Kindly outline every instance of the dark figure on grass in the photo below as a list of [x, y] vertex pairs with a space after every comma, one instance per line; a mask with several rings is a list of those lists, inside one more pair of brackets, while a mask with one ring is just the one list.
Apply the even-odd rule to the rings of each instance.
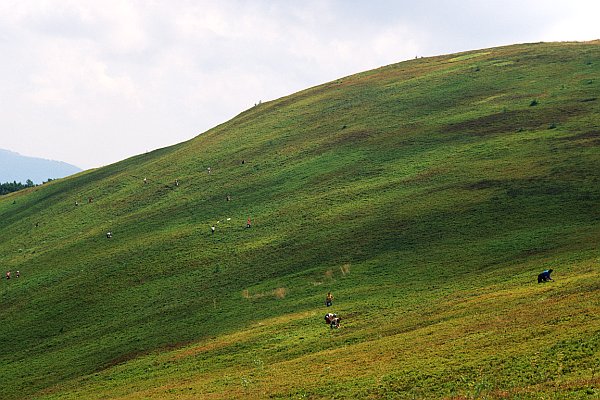
[[553, 269], [548, 269], [550, 270], [545, 270], [541, 273], [538, 276], [538, 283], [552, 281], [552, 279], [550, 276], [550, 275], [553, 271]]
[[325, 303], [327, 307], [328, 307], [332, 306], [332, 302], [334, 298], [331, 292], [328, 292], [327, 294]]

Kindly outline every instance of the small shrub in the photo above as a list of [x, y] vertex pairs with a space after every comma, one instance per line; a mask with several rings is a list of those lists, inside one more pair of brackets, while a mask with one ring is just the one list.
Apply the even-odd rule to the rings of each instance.
[[274, 290], [273, 293], [276, 298], [281, 299], [285, 298], [287, 291], [285, 288], [281, 287]]
[[535, 99], [533, 100], [532, 100], [529, 106], [537, 106], [539, 104], [537, 100]]
[[241, 383], [242, 387], [247, 391], [252, 383], [252, 381], [248, 378], [244, 376], [242, 377], [241, 378]]
[[350, 270], [350, 265], [351, 264], [347, 263], [340, 267], [340, 269], [341, 271], [344, 276], [348, 274], [349, 274]]

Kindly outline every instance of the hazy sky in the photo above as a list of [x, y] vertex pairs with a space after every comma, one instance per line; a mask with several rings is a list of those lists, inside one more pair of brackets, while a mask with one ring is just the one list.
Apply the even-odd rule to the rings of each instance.
[[587, 40], [600, 39], [600, 0], [538, 1], [509, 0], [449, 1], [410, 0], [268, 1], [108, 1], [58, 0], [54, 1], [0, 0], [0, 147], [26, 155], [65, 161], [84, 168], [101, 166], [147, 151], [187, 140], [232, 117], [260, 100], [267, 101], [343, 76], [412, 58], [525, 42]]

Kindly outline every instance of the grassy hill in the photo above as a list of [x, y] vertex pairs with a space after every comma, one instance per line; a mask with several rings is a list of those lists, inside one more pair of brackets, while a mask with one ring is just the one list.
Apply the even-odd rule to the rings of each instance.
[[[0, 378], [2, 399], [383, 398], [590, 398], [600, 393], [600, 42], [518, 45], [408, 61], [351, 76], [257, 106], [187, 142], [0, 198], [1, 268], [21, 272], [21, 278], [0, 281]], [[342, 328], [331, 331], [322, 318], [328, 310], [342, 316]], [[536, 284], [537, 273], [553, 267], [555, 282]], [[330, 289], [336, 298], [329, 310], [322, 302]]]

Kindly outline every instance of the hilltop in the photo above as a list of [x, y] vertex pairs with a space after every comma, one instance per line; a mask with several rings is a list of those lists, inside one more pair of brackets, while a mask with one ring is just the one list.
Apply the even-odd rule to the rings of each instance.
[[24, 183], [29, 179], [35, 183], [40, 184], [50, 179], [62, 178], [76, 173], [81, 171], [80, 168], [64, 162], [24, 156], [17, 153], [6, 150], [0, 149], [0, 182], [11, 182], [15, 181]]
[[[255, 107], [187, 142], [0, 198], [0, 247], [3, 269], [22, 272], [20, 279], [1, 280], [0, 375], [5, 399], [276, 398], [585, 398], [599, 395], [600, 309], [600, 249], [600, 46], [596, 43], [541, 43], [502, 47], [407, 61], [343, 78]], [[341, 329], [331, 330], [322, 320], [328, 310], [342, 316]], [[553, 268], [555, 282], [536, 284], [537, 273]], [[332, 309], [322, 304], [328, 290], [336, 296]]]

